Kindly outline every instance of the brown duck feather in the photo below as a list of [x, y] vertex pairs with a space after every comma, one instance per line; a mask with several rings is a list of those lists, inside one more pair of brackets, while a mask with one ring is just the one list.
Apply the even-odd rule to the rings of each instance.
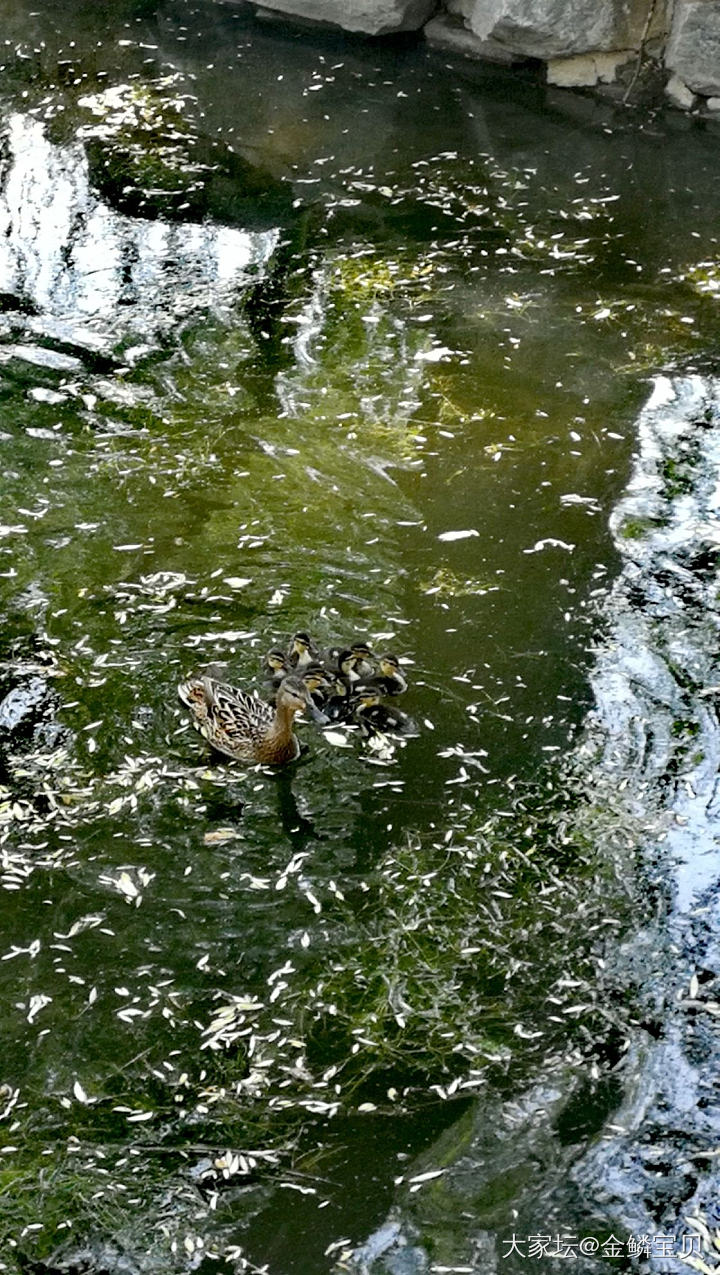
[[271, 705], [239, 689], [206, 676], [189, 679], [178, 686], [179, 697], [192, 712], [195, 726], [214, 749], [234, 759], [276, 765], [295, 760], [300, 752], [299, 742], [292, 729], [294, 715], [309, 704], [309, 693], [301, 679], [294, 676], [285, 678], [278, 689], [275, 705]]

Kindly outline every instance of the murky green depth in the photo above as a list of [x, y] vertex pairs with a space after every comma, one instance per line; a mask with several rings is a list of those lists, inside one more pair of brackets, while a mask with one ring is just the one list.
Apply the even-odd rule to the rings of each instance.
[[[0, 1270], [16, 1275], [33, 1261], [148, 1271], [240, 1270], [268, 1263], [272, 1275], [323, 1272], [382, 1222], [413, 1162], [482, 1093], [510, 1094], [574, 1065], [593, 1082], [569, 1141], [588, 1138], [611, 1104], [603, 1070], [618, 1054], [602, 982], [604, 952], [630, 920], [601, 798], [590, 800], [568, 757], [589, 706], [585, 675], [601, 632], [601, 601], [615, 567], [606, 520], [626, 481], [634, 417], [654, 370], [717, 355], [717, 149], [720, 137], [678, 120], [649, 120], [429, 55], [411, 44], [381, 46], [296, 34], [218, 5], [33, 5], [9, 3], [0, 86], [0, 447], [0, 807], [3, 1023], [0, 1128]], [[359, 635], [407, 660], [407, 708], [421, 732], [389, 750], [301, 725], [306, 751], [296, 767], [277, 775], [220, 762], [191, 730], [175, 698], [179, 677], [211, 662], [238, 685], [259, 685], [260, 656], [303, 626], [323, 645]], [[490, 1229], [512, 1230], [513, 1185], [506, 1198], [477, 1201]], [[422, 1242], [441, 1257], [449, 1204]]]

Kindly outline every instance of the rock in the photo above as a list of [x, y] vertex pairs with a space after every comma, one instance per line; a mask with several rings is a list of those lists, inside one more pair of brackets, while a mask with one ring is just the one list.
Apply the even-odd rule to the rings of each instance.
[[692, 92], [712, 96], [720, 95], [720, 5], [714, 0], [677, 0], [664, 63]]
[[326, 25], [336, 26], [348, 31], [374, 35], [419, 29], [431, 16], [437, 7], [435, 0], [343, 0], [342, 6], [338, 6], [337, 0], [264, 0], [261, 7], [266, 11], [276, 11], [288, 16]]
[[562, 5], [556, 0], [454, 0], [453, 11], [464, 16], [472, 32], [482, 40], [493, 39], [516, 54], [544, 60], [567, 57], [580, 53], [612, 52], [619, 49], [638, 47], [647, 20], [647, 7], [642, 0], [632, 0], [626, 5], [616, 5], [610, 0], [566, 0]]
[[569, 57], [549, 59], [547, 66], [547, 83], [562, 87], [588, 87], [603, 83], [614, 83], [617, 78], [618, 69], [637, 56], [632, 50], [622, 50], [617, 52], [577, 55]]
[[665, 90], [666, 96], [672, 104], [680, 109], [689, 110], [693, 107], [695, 100], [695, 96], [681, 78], [677, 75], [673, 75], [666, 85]]
[[481, 40], [475, 35], [456, 17], [442, 13], [429, 20], [424, 29], [425, 38], [430, 46], [442, 51], [507, 65], [511, 65], [520, 60], [516, 55], [493, 40]]
[[707, 99], [705, 104], [707, 109], [712, 112], [720, 112], [720, 97], [711, 97]]

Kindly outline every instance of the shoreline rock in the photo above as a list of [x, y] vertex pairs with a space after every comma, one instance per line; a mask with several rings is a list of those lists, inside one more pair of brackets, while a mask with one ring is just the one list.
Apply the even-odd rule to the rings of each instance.
[[381, 37], [404, 33], [421, 33], [431, 49], [512, 69], [529, 61], [546, 66], [548, 83], [561, 88], [607, 90], [607, 85], [618, 85], [634, 101], [651, 94], [677, 109], [713, 117], [720, 94], [720, 2], [709, 0], [571, 0], [559, 7], [555, 0], [345, 0], [341, 6], [334, 0], [217, 0], [223, 4], [253, 7], [258, 19], [286, 21], [302, 27], [322, 27], [359, 36]]

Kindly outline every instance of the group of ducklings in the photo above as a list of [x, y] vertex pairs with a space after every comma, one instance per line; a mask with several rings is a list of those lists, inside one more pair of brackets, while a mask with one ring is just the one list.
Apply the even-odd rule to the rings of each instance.
[[365, 735], [414, 733], [414, 725], [409, 717], [384, 699], [402, 694], [408, 687], [397, 656], [389, 652], [376, 657], [367, 642], [357, 640], [347, 647], [332, 646], [324, 651], [317, 647], [306, 631], [296, 631], [286, 649], [274, 648], [264, 658], [264, 673], [271, 700], [265, 701], [206, 675], [188, 679], [177, 688], [181, 700], [192, 712], [195, 726], [216, 750], [235, 759], [280, 766], [297, 758], [301, 748], [293, 730], [293, 717], [307, 707], [320, 725], [334, 722], [358, 725]]

